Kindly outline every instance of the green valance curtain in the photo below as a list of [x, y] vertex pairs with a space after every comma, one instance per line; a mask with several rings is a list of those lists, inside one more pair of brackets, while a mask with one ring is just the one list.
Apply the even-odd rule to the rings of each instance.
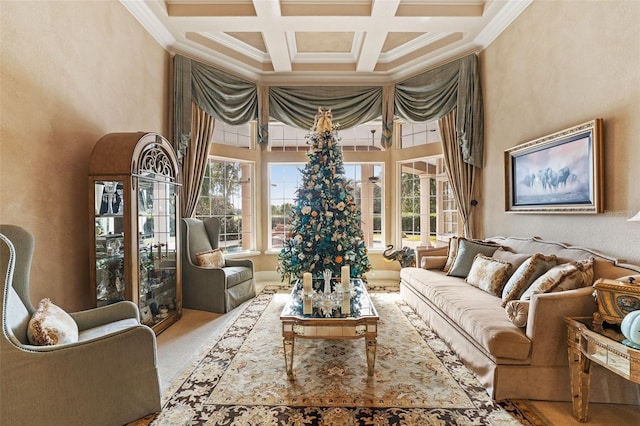
[[439, 119], [457, 107], [456, 128], [457, 138], [465, 162], [481, 169], [483, 160], [483, 101], [480, 86], [477, 55], [473, 54], [403, 81], [395, 85], [394, 102], [395, 114], [414, 122], [423, 122]]
[[191, 101], [195, 102], [206, 113], [226, 123], [234, 125], [242, 124], [255, 119], [259, 121], [258, 134], [260, 144], [268, 142], [268, 117], [272, 117], [286, 124], [297, 127], [311, 129], [318, 106], [332, 108], [334, 123], [339, 123], [342, 130], [383, 116], [382, 144], [386, 147], [390, 147], [393, 114], [415, 122], [423, 122], [439, 119], [457, 107], [456, 132], [464, 162], [480, 168], [483, 161], [483, 110], [477, 56], [472, 54], [398, 83], [394, 86], [377, 87], [323, 86], [299, 87], [259, 87], [255, 84], [179, 55], [175, 56], [175, 117], [174, 142], [179, 149], [188, 139], [191, 126]]
[[344, 86], [328, 87], [269, 87], [269, 115], [274, 118], [288, 125], [306, 129], [310, 129], [313, 125], [315, 116], [319, 107], [326, 107], [332, 110], [334, 124], [339, 124], [341, 129], [349, 128], [374, 119], [380, 117], [382, 113], [382, 87], [354, 87]]
[[240, 125], [258, 118], [258, 90], [256, 84], [203, 64], [180, 55], [175, 55], [174, 61], [175, 98], [174, 103], [174, 142], [178, 148], [183, 138], [189, 134], [191, 126], [191, 101], [195, 102], [203, 111], [215, 118], [231, 125]]
[[183, 217], [190, 217], [194, 214], [201, 189], [211, 144], [216, 119], [232, 125], [244, 124], [257, 118], [258, 110], [258, 90], [255, 84], [184, 57], [177, 54], [174, 58], [174, 131], [173, 138], [183, 177], [183, 202], [181, 213]]

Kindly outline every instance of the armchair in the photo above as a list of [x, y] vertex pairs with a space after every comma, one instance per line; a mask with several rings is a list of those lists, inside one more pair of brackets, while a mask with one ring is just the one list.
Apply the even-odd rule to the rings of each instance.
[[228, 312], [256, 295], [253, 262], [249, 259], [237, 259], [225, 258], [225, 265], [221, 268], [206, 268], [198, 265], [196, 254], [212, 250], [218, 248], [220, 221], [216, 218], [210, 218], [203, 220], [191, 218], [183, 218], [181, 223], [182, 229], [182, 263], [183, 307], [220, 313]]
[[122, 302], [86, 311], [69, 313], [78, 326], [79, 336], [78, 342], [48, 346], [30, 345], [27, 336], [28, 323], [35, 310], [29, 298], [30, 269], [34, 244], [33, 236], [22, 228], [12, 225], [0, 225], [0, 278], [2, 282], [2, 303], [0, 307], [2, 322], [2, 334], [0, 338], [0, 424], [23, 425], [122, 425], [161, 410], [160, 390], [157, 366], [155, 333], [148, 327], [140, 324], [138, 309], [132, 302]]

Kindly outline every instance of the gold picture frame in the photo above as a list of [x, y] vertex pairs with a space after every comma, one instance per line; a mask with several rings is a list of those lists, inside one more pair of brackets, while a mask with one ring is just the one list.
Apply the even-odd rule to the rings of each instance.
[[515, 213], [598, 214], [604, 212], [603, 191], [603, 119], [595, 119], [590, 121], [516, 146], [505, 151], [505, 211]]

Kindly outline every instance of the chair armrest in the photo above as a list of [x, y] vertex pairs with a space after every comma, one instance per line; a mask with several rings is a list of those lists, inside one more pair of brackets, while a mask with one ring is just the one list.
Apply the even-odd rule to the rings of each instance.
[[253, 271], [253, 261], [249, 259], [238, 259], [228, 258], [226, 259], [225, 260], [225, 266], [233, 267], [234, 266], [243, 266], [251, 268]]
[[66, 344], [38, 346], [39, 345], [21, 345], [21, 348], [33, 352], [57, 352], [70, 350], [74, 350], [78, 348], [83, 348], [87, 351], [110, 342], [116, 342], [124, 340], [152, 340], [155, 349], [156, 339], [154, 331], [150, 327], [141, 324], [113, 331], [88, 339]]
[[567, 344], [567, 335], [565, 317], [581, 317], [590, 316], [597, 310], [594, 294], [594, 288], [591, 286], [579, 289], [533, 295], [530, 303], [526, 334], [532, 342], [532, 350], [531, 357], [532, 365], [566, 365], [568, 361], [566, 348]]
[[139, 324], [140, 322], [139, 309], [132, 301], [122, 301], [116, 303], [88, 310], [70, 313], [70, 315], [78, 325], [79, 330], [84, 330], [108, 323], [124, 319], [131, 318], [136, 319]]

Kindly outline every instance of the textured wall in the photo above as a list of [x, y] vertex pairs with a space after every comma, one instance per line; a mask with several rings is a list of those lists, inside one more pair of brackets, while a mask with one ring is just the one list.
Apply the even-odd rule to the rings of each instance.
[[[486, 111], [485, 124], [486, 146], [482, 185], [483, 236], [498, 235], [538, 236], [548, 239], [591, 247], [640, 264], [640, 224], [625, 221], [640, 209], [640, 174], [638, 170], [640, 154], [640, 1], [535, 1], [481, 55], [482, 80]], [[604, 118], [605, 188], [605, 213], [598, 215], [568, 215], [508, 214], [504, 212], [504, 170], [503, 151], [516, 145], [595, 118]]]
[[117, 1], [79, 2], [1, 2], [0, 7], [1, 71], [0, 102], [1, 127], [0, 136], [0, 222], [21, 225], [34, 233], [36, 245], [32, 277], [32, 300], [36, 303], [43, 297], [51, 297], [54, 302], [71, 311], [89, 307], [88, 223], [87, 178], [89, 157], [94, 144], [104, 134], [116, 131], [153, 131], [168, 134], [169, 55]]

